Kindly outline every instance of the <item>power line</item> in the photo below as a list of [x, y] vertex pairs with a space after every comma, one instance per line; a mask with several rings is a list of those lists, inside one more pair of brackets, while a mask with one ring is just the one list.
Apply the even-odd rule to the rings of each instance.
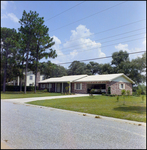
[[[133, 41], [145, 38], [143, 37], [140, 38], [127, 41], [119, 42], [120, 43], [130, 42]], [[82, 51], [78, 51], [78, 53], [81, 52], [83, 52], [91, 50], [98, 49], [98, 48], [93, 48], [86, 50]], [[115, 43], [115, 44], [108, 45], [100, 47], [99, 48], [101, 48], [110, 46], [118, 44], [119, 43]], [[61, 57], [69, 55], [69, 54], [65, 55], [57, 55]]]
[[[140, 30], [144, 29], [146, 28], [142, 28], [140, 29], [139, 29], [127, 32], [120, 34], [115, 35], [104, 38], [95, 40], [93, 41], [98, 41], [110, 38], [117, 36], [123, 35], [124, 34], [129, 33]], [[63, 50], [67, 49], [79, 46], [84, 45], [82, 44], [77, 44], [79, 45], [70, 46], [72, 47], [61, 48], [60, 50], [65, 49]], [[91, 42], [88, 42], [85, 44], [89, 43]], [[61, 51], [64, 52], [66, 51]]]
[[73, 22], [64, 26], [58, 28], [54, 30], [50, 31], [51, 32], [55, 31], [64, 27], [68, 26], [72, 24], [80, 21], [88, 18], [92, 16], [102, 12], [110, 9], [119, 5], [121, 5], [121, 4], [126, 2], [127, 1], [123, 2], [122, 2], [118, 4], [114, 5], [110, 7], [108, 7], [108, 8], [98, 12], [86, 17]]
[[[143, 20], [140, 20], [133, 22], [120, 26], [106, 30], [99, 32], [89, 35], [88, 34], [88, 37], [94, 35], [99, 34], [113, 30], [126, 26], [136, 23], [147, 20], [145, 19], [141, 19]], [[74, 40], [70, 40], [70, 43], [72, 41], [76, 41], [82, 38], [86, 38], [87, 36], [83, 36]]]
[[46, 21], [51, 20], [51, 19], [56, 17], [62, 14], [67, 11], [68, 11], [73, 8], [85, 2], [86, 1], [84, 1], [80, 3], [76, 5], [75, 5], [72, 7], [56, 15], [46, 20]]
[[[102, 57], [90, 59], [82, 60], [78, 60], [81, 61], [87, 61], [99, 59], [103, 59], [112, 57], [113, 56], [108, 56], [106, 57]], [[140, 51], [136, 52], [128, 53], [129, 55], [137, 53], [147, 52], [145, 51]], [[55, 65], [63, 64], [66, 64], [71, 63], [73, 62], [67, 62], [63, 63], [59, 63]]]

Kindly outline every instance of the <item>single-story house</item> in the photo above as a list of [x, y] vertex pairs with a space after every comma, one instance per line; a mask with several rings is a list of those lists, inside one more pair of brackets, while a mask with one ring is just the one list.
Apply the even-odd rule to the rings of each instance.
[[39, 83], [39, 89], [49, 89], [49, 92], [61, 92], [59, 93], [67, 92], [67, 90], [70, 92], [75, 93], [79, 93], [83, 94], [90, 93], [90, 90], [94, 88], [97, 93], [108, 93], [108, 89], [110, 86], [111, 90], [111, 94], [121, 95], [121, 91], [122, 89], [129, 90], [131, 95], [132, 93], [132, 84], [134, 84], [136, 83], [124, 74], [122, 73], [117, 73], [119, 74], [114, 74], [96, 75], [75, 75], [65, 76], [61, 77], [51, 78], [41, 81], [37, 82]]

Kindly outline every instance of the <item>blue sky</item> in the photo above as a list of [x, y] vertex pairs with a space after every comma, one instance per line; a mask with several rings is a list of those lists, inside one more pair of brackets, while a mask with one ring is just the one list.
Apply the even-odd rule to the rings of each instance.
[[[53, 63], [57, 64], [67, 62], [71, 62], [75, 60], [83, 60], [96, 58], [110, 56], [115, 52], [121, 50], [125, 50], [129, 53], [140, 51], [146, 51], [146, 1], [82, 1], [1, 1], [1, 27], [13, 28], [17, 29], [20, 27], [20, 23], [18, 22], [22, 17], [23, 10], [26, 10], [27, 14], [30, 10], [38, 12], [40, 17], [44, 17], [45, 24], [49, 29], [49, 35], [54, 38], [55, 44], [53, 47], [57, 52], [58, 57], [54, 59], [41, 60], [41, 62], [50, 60]], [[112, 59], [110, 57], [105, 59], [101, 59], [93, 60], [94, 62], [103, 63], [110, 63]], [[139, 57], [144, 53], [139, 53], [128, 56], [132, 59]], [[70, 64], [59, 64], [67, 68]], [[85, 63], [89, 63], [86, 60]]]

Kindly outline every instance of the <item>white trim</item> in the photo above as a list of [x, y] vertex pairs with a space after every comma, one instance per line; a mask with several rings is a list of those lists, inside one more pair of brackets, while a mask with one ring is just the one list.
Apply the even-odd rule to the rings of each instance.
[[[119, 89], [125, 89], [125, 84], [124, 83], [120, 83], [119, 85]], [[122, 86], [123, 84], [123, 88]]]

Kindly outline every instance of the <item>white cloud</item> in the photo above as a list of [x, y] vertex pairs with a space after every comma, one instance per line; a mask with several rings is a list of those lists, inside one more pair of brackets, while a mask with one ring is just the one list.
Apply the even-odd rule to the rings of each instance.
[[[83, 56], [90, 52], [92, 50], [95, 55], [93, 55], [98, 57], [102, 56], [105, 56], [105, 54], [101, 52], [101, 43], [97, 43], [94, 41], [93, 41], [89, 38], [88, 37], [94, 33], [91, 33], [89, 29], [85, 28], [87, 27], [83, 25], [79, 25], [76, 29], [77, 30], [71, 30], [72, 35], [70, 36], [70, 40], [63, 44], [63, 46], [66, 50], [65, 54], [66, 53], [67, 54], [69, 50], [73, 50], [74, 47], [74, 51], [72, 52], [70, 52], [70, 54], [74, 54], [76, 49], [76, 55], [73, 56], [76, 56], [77, 55], [77, 51], [79, 56]], [[88, 58], [90, 57], [88, 54]]]
[[60, 51], [60, 46], [61, 42], [59, 38], [55, 36], [53, 36], [53, 41], [56, 43], [54, 44], [56, 45], [52, 46], [54, 50], [55, 48], [57, 55], [62, 55], [63, 57], [63, 54], [61, 50]]
[[[115, 47], [119, 52], [120, 50], [127, 51], [129, 53], [138, 52], [143, 50], [140, 48], [136, 48], [138, 47], [130, 49], [128, 45], [129, 44], [121, 44], [121, 43], [115, 46]], [[130, 60], [133, 59], [137, 58], [138, 57], [142, 57], [142, 53], [135, 53], [137, 54], [133, 54], [129, 55]]]
[[73, 58], [74, 57], [78, 54], [77, 50], [72, 51], [74, 52], [70, 52], [70, 54]]
[[19, 19], [17, 18], [15, 14], [11, 13], [8, 13], [7, 16], [13, 21], [18, 23]]
[[1, 1], [1, 9], [6, 9], [6, 7], [8, 3], [7, 1]]
[[[60, 39], [58, 37], [54, 36], [53, 35], [54, 42], [55, 40], [55, 44], [53, 47], [56, 51], [58, 56], [57, 57], [57, 58], [50, 60], [54, 63], [59, 63], [72, 62], [76, 60], [81, 61], [79, 60], [83, 60], [101, 57], [105, 57], [106, 56], [104, 52], [102, 52], [101, 47], [101, 43], [93, 41], [90, 39], [90, 35], [94, 34], [92, 33], [91, 33], [89, 29], [85, 28], [87, 27], [83, 25], [79, 25], [75, 30], [71, 30], [71, 35], [69, 39], [65, 43], [61, 43]], [[65, 64], [64, 67], [67, 67], [71, 64], [69, 63], [70, 64]], [[103, 60], [98, 60], [99, 62]], [[88, 63], [88, 61], [84, 62], [87, 63]]]
[[145, 41], [144, 39], [143, 43], [145, 46], [146, 48], [146, 33], [145, 36]]
[[128, 44], [121, 44], [121, 43], [115, 46], [115, 48], [119, 51], [121, 50], [129, 52], [131, 51], [128, 49]]
[[1, 19], [8, 18], [8, 16], [4, 14], [2, 14]]

